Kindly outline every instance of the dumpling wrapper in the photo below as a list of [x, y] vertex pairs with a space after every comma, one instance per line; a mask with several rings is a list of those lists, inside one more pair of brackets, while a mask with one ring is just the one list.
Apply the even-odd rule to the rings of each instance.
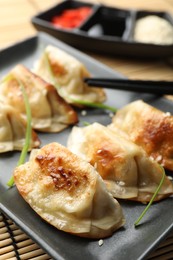
[[103, 181], [93, 166], [72, 153], [65, 147], [57, 143], [51, 143], [35, 151], [31, 156], [31, 160], [28, 162], [16, 168], [14, 172], [14, 178], [17, 188], [22, 196], [39, 215], [46, 221], [60, 230], [83, 237], [94, 238], [103, 238], [112, 235], [114, 231], [124, 225], [124, 219], [121, 206], [119, 204], [111, 195], [107, 190]]
[[[0, 153], [16, 150], [22, 150], [23, 147], [25, 143], [26, 127], [27, 126], [26, 122], [21, 116], [15, 108], [6, 104], [2, 101], [0, 101]], [[30, 146], [29, 150], [40, 146], [40, 141], [36, 133], [32, 130], [31, 135]]]
[[71, 106], [64, 101], [58, 94], [55, 88], [51, 84], [46, 82], [41, 78], [30, 71], [22, 65], [18, 65], [13, 68], [1, 83], [0, 86], [0, 95], [4, 102], [16, 108], [26, 120], [25, 105], [20, 83], [24, 86], [28, 97], [31, 109], [32, 117], [32, 127], [37, 130], [44, 132], [59, 132], [64, 129], [68, 127], [69, 125], [74, 124], [78, 121], [77, 113], [73, 110]]
[[141, 100], [137, 100], [129, 104], [117, 111], [117, 112], [113, 118], [112, 123], [109, 127], [113, 129], [119, 129], [125, 132], [129, 139], [135, 143], [140, 146], [146, 151], [148, 155], [152, 157], [160, 163], [164, 167], [169, 170], [173, 170], [173, 138], [172, 140], [173, 132], [173, 117], [170, 113], [166, 113], [146, 103]]
[[92, 102], [97, 102], [97, 103], [105, 101], [106, 97], [105, 91], [101, 88], [88, 87], [86, 83], [82, 80], [86, 77], [90, 77], [90, 74], [85, 66], [78, 60], [74, 57], [62, 50], [56, 47], [50, 45], [47, 46], [42, 55], [35, 65], [34, 72], [44, 78], [46, 81], [51, 83], [56, 86], [58, 92], [69, 104], [78, 105], [72, 100], [82, 100]]
[[[108, 128], [98, 123], [95, 123], [82, 128], [74, 126], [67, 142], [67, 146], [71, 151], [92, 164], [99, 173], [105, 182], [108, 189], [115, 198], [127, 199], [132, 200], [139, 201], [144, 203], [149, 201], [155, 192], [163, 176], [163, 170], [160, 165], [149, 157], [143, 149], [127, 139], [112, 131]], [[173, 186], [170, 180], [166, 176], [164, 182], [154, 201], [160, 200], [173, 194]]]

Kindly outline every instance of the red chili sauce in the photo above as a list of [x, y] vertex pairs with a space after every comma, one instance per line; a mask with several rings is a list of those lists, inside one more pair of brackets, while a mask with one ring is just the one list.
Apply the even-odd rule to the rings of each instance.
[[62, 12], [61, 15], [54, 16], [51, 21], [54, 25], [60, 28], [72, 29], [80, 26], [81, 23], [91, 14], [92, 10], [92, 8], [90, 7], [81, 7], [73, 9], [68, 9]]

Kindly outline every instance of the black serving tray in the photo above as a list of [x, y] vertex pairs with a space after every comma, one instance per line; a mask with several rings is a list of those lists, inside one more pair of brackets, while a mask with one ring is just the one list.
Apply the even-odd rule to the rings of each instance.
[[[14, 168], [17, 164], [21, 152], [9, 152], [0, 154], [0, 210], [4, 213], [11, 219], [36, 242], [55, 260], [75, 260], [125, 260], [129, 259], [138, 260], [145, 259], [169, 234], [173, 229], [173, 220], [172, 216], [173, 208], [173, 198], [168, 198], [158, 203], [153, 204], [138, 228], [134, 228], [134, 223], [146, 206], [136, 202], [120, 201], [126, 219], [126, 223], [123, 228], [114, 233], [111, 237], [104, 239], [102, 247], [100, 247], [97, 240], [80, 238], [58, 230], [41, 219], [30, 207], [19, 194], [15, 186], [9, 190], [6, 184], [12, 174]], [[79, 51], [47, 34], [43, 33], [39, 33], [36, 37], [29, 38], [6, 49], [0, 51], [0, 79], [12, 68], [19, 63], [23, 64], [29, 68], [32, 69], [35, 62], [41, 55], [46, 46], [50, 44], [63, 50], [80, 60], [87, 68], [93, 76], [100, 77], [113, 77], [122, 78], [123, 76], [106, 66]], [[107, 104], [119, 108], [137, 99], [142, 99], [146, 102], [165, 111], [173, 112], [173, 103], [163, 97], [155, 95], [116, 90], [106, 90], [107, 96]], [[111, 121], [108, 111], [104, 111], [100, 109], [87, 109], [85, 117], [78, 110], [79, 120], [79, 125], [83, 127], [83, 122], [98, 122], [107, 126]], [[39, 135], [42, 145], [55, 141], [65, 145], [71, 129], [70, 127], [58, 134], [39, 133]]]
[[[43, 31], [50, 34], [59, 39], [75, 47], [83, 50], [97, 52], [97, 53], [135, 57], [144, 58], [165, 58], [173, 56], [173, 44], [169, 45], [147, 44], [134, 41], [133, 36], [136, 21], [140, 18], [149, 15], [155, 15], [163, 18], [170, 22], [173, 27], [173, 19], [170, 13], [164, 12], [158, 12], [139, 10], [121, 9], [100, 4], [94, 4], [87, 2], [82, 2], [74, 0], [66, 0], [47, 10], [33, 17], [31, 21], [35, 28], [39, 31]], [[51, 19], [53, 16], [61, 14], [64, 10], [76, 8], [82, 6], [88, 6], [92, 8], [92, 13], [79, 27], [72, 29], [64, 29], [56, 27], [51, 23]]]

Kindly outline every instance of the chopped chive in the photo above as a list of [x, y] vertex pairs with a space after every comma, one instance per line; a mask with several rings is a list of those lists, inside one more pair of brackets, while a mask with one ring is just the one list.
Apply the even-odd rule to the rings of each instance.
[[91, 124], [89, 122], [85, 121], [83, 121], [83, 125], [85, 126], [89, 126]]
[[[32, 117], [31, 119], [31, 111], [29, 102], [28, 97], [26, 93], [25, 88], [21, 82], [19, 82], [19, 83], [21, 87], [22, 92], [24, 99], [25, 106], [26, 110], [27, 120], [27, 125], [25, 139], [25, 143], [23, 147], [22, 151], [20, 155], [19, 162], [18, 160], [17, 166], [18, 166], [24, 163], [26, 158], [29, 147], [30, 147], [31, 133], [32, 129], [31, 124]], [[8, 182], [7, 184], [10, 188], [11, 187], [14, 185], [14, 177], [12, 176]]]
[[87, 106], [89, 107], [93, 107], [98, 108], [109, 110], [113, 112], [117, 112], [117, 108], [106, 105], [102, 103], [96, 103], [83, 100], [73, 99], [71, 99], [74, 103]]
[[144, 216], [150, 207], [158, 193], [164, 181], [165, 177], [165, 171], [163, 167], [161, 166], [163, 174], [160, 182], [157, 188], [150, 201], [141, 214], [137, 220], [135, 221], [134, 226], [136, 227]]

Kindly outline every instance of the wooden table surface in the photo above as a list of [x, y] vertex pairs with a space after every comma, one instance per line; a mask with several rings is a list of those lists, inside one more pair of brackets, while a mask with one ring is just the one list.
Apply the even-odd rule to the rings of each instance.
[[[37, 32], [32, 25], [30, 21], [32, 16], [33, 16], [39, 12], [43, 11], [61, 1], [55, 0], [0, 0], [0, 50], [26, 38], [37, 34]], [[152, 60], [132, 59], [124, 57], [123, 58], [117, 57], [108, 57], [96, 54], [88, 53], [93, 57], [130, 78], [161, 80], [173, 80], [173, 56], [165, 60]], [[161, 11], [170, 11], [173, 15], [173, 0], [147, 0], [143, 1], [139, 0], [103, 0], [97, 1], [93, 0], [92, 2], [103, 3], [107, 5], [123, 8], [134, 8]], [[21, 259], [50, 259], [39, 247], [24, 234], [12, 223], [8, 220], [9, 225], [12, 225], [18, 236], [23, 239], [21, 249], [23, 253]], [[3, 228], [5, 228], [4, 219], [0, 215], [0, 224], [1, 232], [0, 245], [0, 259], [2, 260], [17, 259], [13, 248], [8, 240], [8, 235], [2, 233]], [[7, 245], [7, 247], [1, 248], [2, 246]], [[172, 255], [169, 259], [173, 259]], [[169, 258], [162, 258], [165, 259]]]

